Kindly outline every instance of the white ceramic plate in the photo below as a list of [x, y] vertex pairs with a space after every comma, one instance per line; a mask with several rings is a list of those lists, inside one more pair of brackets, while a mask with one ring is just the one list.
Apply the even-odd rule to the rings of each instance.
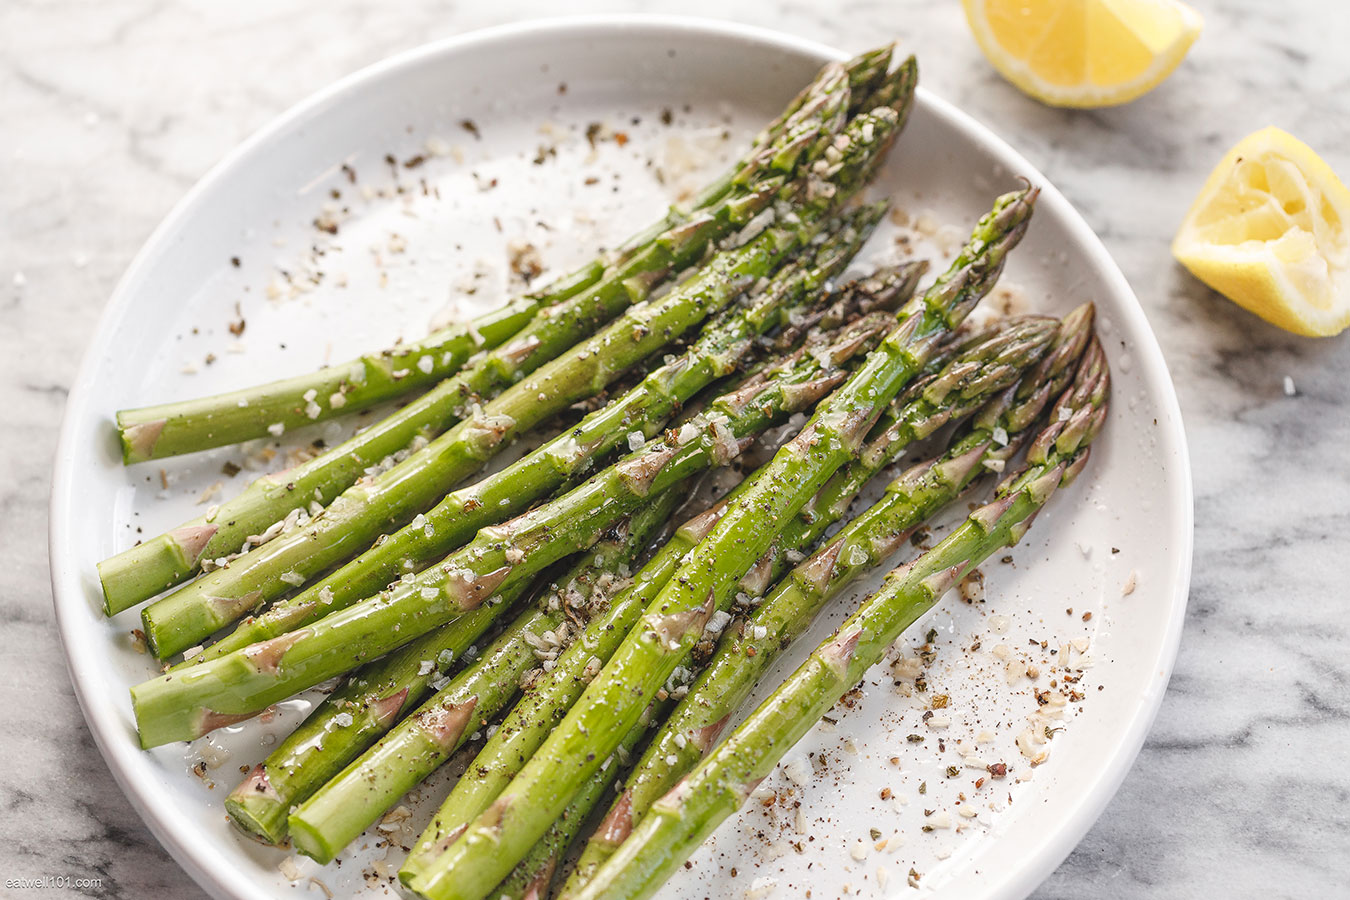
[[[482, 32], [409, 52], [346, 79], [289, 112], [229, 156], [187, 195], [134, 260], [111, 300], [69, 399], [52, 498], [51, 554], [56, 610], [76, 689], [94, 736], [118, 781], [159, 840], [201, 885], [217, 897], [314, 896], [306, 879], [291, 887], [276, 867], [285, 854], [250, 842], [228, 828], [220, 804], [240, 772], [309, 707], [308, 696], [287, 702], [271, 723], [249, 723], [193, 745], [137, 750], [126, 687], [153, 673], [128, 640], [135, 613], [107, 621], [100, 615], [95, 563], [134, 541], [195, 514], [199, 495], [219, 480], [230, 493], [243, 484], [219, 473], [232, 449], [127, 469], [118, 462], [110, 420], [116, 408], [257, 382], [419, 333], [454, 294], [465, 313], [499, 302], [506, 292], [508, 243], [532, 242], [555, 272], [650, 221], [672, 195], [718, 169], [836, 51], [807, 41], [740, 27], [684, 20], [607, 18], [528, 25]], [[1180, 634], [1191, 560], [1191, 484], [1177, 403], [1157, 343], [1122, 275], [1078, 214], [1023, 158], [982, 127], [932, 94], [923, 93], [878, 185], [911, 219], [915, 251], [939, 257], [1019, 174], [1044, 188], [1032, 228], [1009, 265], [999, 302], [1056, 314], [1093, 299], [1115, 378], [1112, 414], [1084, 478], [1057, 498], [1007, 564], [990, 561], [986, 600], [970, 606], [952, 598], [914, 631], [939, 630], [928, 697], [898, 694], [886, 669], [873, 672], [861, 702], [812, 734], [794, 754], [814, 781], [781, 804], [732, 818], [667, 889], [666, 897], [817, 892], [902, 896], [910, 870], [941, 897], [1010, 898], [1026, 895], [1070, 851], [1104, 807], [1139, 749], [1164, 690]], [[1044, 763], [1034, 769], [1015, 745], [1062, 658], [1055, 651], [1076, 639], [1091, 660]], [[369, 889], [370, 862], [385, 855], [371, 837], [338, 867], [300, 866], [344, 898]], [[970, 755], [1011, 766], [1009, 778], [974, 786], [982, 770], [961, 767]], [[866, 251], [873, 261], [897, 258], [896, 228], [889, 224]], [[423, 794], [408, 828], [418, 830], [447, 786], [443, 777]], [[347, 208], [335, 237], [312, 227], [326, 204]], [[925, 724], [922, 700], [948, 693], [949, 706]], [[1024, 659], [1041, 671], [1038, 681], [1007, 676]], [[241, 338], [227, 333], [237, 303], [248, 324]], [[781, 678], [814, 640], [809, 638], [769, 678]], [[583, 135], [591, 121], [605, 124], [594, 150]], [[189, 770], [202, 757], [211, 764], [204, 781]], [[780, 770], [765, 788], [793, 787]], [[811, 637], [833, 627], [847, 601]]]

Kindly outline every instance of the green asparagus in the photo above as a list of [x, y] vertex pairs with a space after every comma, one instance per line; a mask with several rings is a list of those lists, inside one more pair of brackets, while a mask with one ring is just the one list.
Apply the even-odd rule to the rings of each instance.
[[633, 453], [565, 495], [500, 525], [482, 529], [472, 542], [422, 574], [365, 601], [329, 615], [301, 629], [132, 687], [132, 701], [142, 745], [146, 748], [177, 740], [189, 740], [215, 729], [250, 717], [274, 702], [392, 650], [493, 599], [496, 592], [593, 543], [604, 530], [642, 505], [646, 498], [696, 472], [731, 461], [765, 427], [811, 405], [847, 376], [834, 366], [866, 348], [878, 333], [875, 314], [847, 328], [834, 349], [804, 348], [783, 363], [761, 374], [750, 387], [719, 399], [698, 419]]
[[866, 435], [894, 396], [924, 365], [944, 336], [957, 326], [997, 279], [1008, 251], [1021, 239], [1034, 204], [1035, 191], [1030, 188], [1000, 197], [948, 270], [923, 296], [905, 305], [898, 315], [899, 324], [848, 381], [818, 408], [804, 429], [755, 475], [755, 484], [727, 508], [711, 534], [697, 546], [650, 605], [641, 623], [627, 638], [560, 725], [505, 790], [428, 869], [411, 881], [412, 889], [431, 900], [482, 898], [515, 866], [626, 731], [698, 639], [714, 613], [729, 606], [738, 581], [769, 546], [778, 530], [839, 468], [857, 456]]
[[782, 215], [741, 246], [718, 252], [696, 275], [661, 298], [636, 305], [596, 335], [509, 388], [473, 416], [435, 440], [423, 452], [375, 478], [352, 487], [305, 528], [281, 537], [146, 608], [142, 616], [148, 645], [160, 658], [186, 649], [257, 605], [364, 549], [391, 526], [398, 527], [428, 507], [500, 449], [509, 438], [573, 402], [592, 395], [628, 368], [731, 302], [756, 279], [765, 276], [820, 232], [835, 201], [852, 195], [892, 141], [900, 118], [889, 107], [853, 118], [830, 146], [832, 161], [821, 171], [812, 166], [812, 178], [785, 189], [792, 201], [793, 215]]
[[851, 94], [847, 77], [838, 66], [827, 66], [779, 124], [769, 129], [769, 143], [754, 147], [732, 179], [733, 188], [708, 208], [666, 230], [628, 258], [608, 268], [603, 278], [582, 293], [539, 313], [513, 340], [488, 352], [465, 371], [443, 383], [397, 413], [368, 428], [332, 450], [288, 471], [261, 477], [240, 495], [207, 514], [105, 560], [99, 567], [107, 615], [118, 613], [188, 579], [204, 562], [224, 559], [253, 544], [294, 511], [307, 509], [312, 501], [326, 506], [370, 469], [460, 420], [467, 404], [519, 379], [576, 343], [637, 299], [643, 298], [672, 272], [698, 259], [704, 249], [756, 214], [773, 193], [774, 185], [786, 174], [792, 174], [821, 134], [832, 134], [841, 126]]
[[[116, 416], [125, 463], [129, 464], [268, 436], [278, 424], [285, 430], [357, 412], [426, 387], [454, 374], [475, 351], [496, 348], [524, 328], [541, 310], [567, 300], [597, 283], [609, 268], [627, 262], [668, 230], [689, 220], [691, 214], [720, 202], [735, 186], [744, 159], [690, 200], [687, 209], [671, 208], [665, 216], [612, 251], [549, 284], [546, 289], [526, 295], [465, 325], [453, 325], [429, 335], [426, 339], [323, 368], [317, 372], [200, 399], [120, 411]], [[885, 81], [893, 49], [889, 46], [863, 53], [845, 64], [851, 93], [850, 112], [857, 113], [871, 99], [871, 105], [890, 105], [893, 86]], [[781, 117], [758, 134], [751, 151], [771, 145], [794, 120], [794, 115], [816, 95], [817, 82], [800, 92]]]
[[[739, 488], [717, 506], [684, 524], [634, 579], [634, 585], [617, 595], [603, 615], [589, 622], [581, 638], [561, 655], [551, 672], [533, 686], [513, 708], [474, 761], [471, 777], [461, 778], [410, 854], [399, 875], [406, 882], [414, 876], [422, 864], [443, 850], [450, 837], [485, 809], [540, 745], [554, 725], [563, 717], [596, 669], [607, 661], [648, 603], [665, 584], [680, 560], [712, 527], [728, 500], [743, 489]], [[912, 266], [888, 267], [846, 287], [829, 309], [888, 308], [912, 292]]]
[[[976, 510], [933, 549], [889, 574], [881, 586], [764, 703], [682, 781], [651, 807], [649, 814], [582, 891], [576, 900], [630, 900], [650, 896], [715, 827], [742, 804], [755, 787], [831, 706], [883, 657], [886, 648], [966, 574], [995, 551], [1018, 542], [1053, 493], [1076, 477], [1088, 460], [1090, 444], [1105, 420], [1109, 377], [1100, 345], [1094, 340], [1085, 353], [1071, 388], [1055, 404], [1051, 423], [1031, 442], [1024, 471], [1010, 475], [996, 493], [996, 500]], [[837, 560], [822, 560], [816, 578], [821, 584], [830, 583]]]
[[620, 533], [596, 545], [565, 578], [543, 593], [538, 602], [509, 625], [479, 658], [309, 797], [296, 796], [299, 807], [291, 811], [287, 827], [296, 849], [325, 863], [451, 756], [478, 729], [496, 719], [497, 714], [514, 696], [521, 678], [537, 665], [536, 647], [549, 636], [561, 645], [576, 616], [584, 617], [589, 606], [603, 606], [612, 590], [595, 590], [596, 583], [606, 574], [616, 581], [633, 564], [652, 535], [662, 527], [682, 497], [677, 486], [666, 489], [630, 517]]
[[541, 839], [493, 892], [493, 900], [538, 900], [551, 896], [550, 887], [558, 865], [591, 813], [625, 767], [623, 761], [630, 758], [649, 731], [648, 723], [662, 721], [671, 701], [657, 701], [645, 714], [643, 720], [629, 732], [593, 778], [584, 785]]
[[433, 333], [426, 338], [298, 376], [207, 397], [118, 411], [116, 419], [125, 465], [183, 454], [269, 436], [360, 411], [429, 387], [459, 371], [474, 353], [499, 347], [526, 327], [543, 307], [569, 299], [597, 282], [604, 269], [597, 261], [541, 294], [524, 296], [467, 324], [457, 324]]
[[[729, 375], [751, 350], [754, 337], [810, 312], [820, 298], [819, 287], [845, 267], [884, 213], [885, 206], [876, 203], [853, 212], [807, 258], [790, 261], [743, 305], [725, 310], [720, 319], [708, 325], [686, 352], [648, 374], [637, 386], [517, 462], [473, 484], [457, 489], [423, 516], [384, 539], [350, 563], [256, 617], [249, 618], [195, 659], [208, 659], [287, 632], [373, 594], [402, 575], [419, 571], [464, 543], [480, 528], [503, 520], [573, 478], [635, 433], [644, 440], [652, 438], [674, 410], [716, 379]], [[918, 265], [903, 270], [908, 284], [918, 277]]]
[[[603, 616], [589, 625], [583, 639], [563, 654], [549, 677], [525, 696], [475, 759], [470, 776], [460, 779], [405, 863], [399, 875], [407, 882], [447, 844], [447, 838], [483, 811], [538, 748], [576, 700], [588, 679], [582, 673], [604, 665], [666, 582], [679, 559], [712, 528], [727, 504], [750, 485], [746, 481], [725, 502], [684, 526], [636, 578], [633, 588], [617, 597]], [[859, 460], [833, 478], [801, 514], [785, 527], [777, 547], [784, 552], [809, 546], [834, 522], [844, 515], [852, 498], [869, 478], [902, 452], [905, 446], [978, 406], [978, 398], [1008, 385], [1026, 365], [1040, 355], [1054, 328], [1054, 320], [1036, 319], [987, 333], [963, 343], [939, 376], [948, 387], [943, 398], [931, 399], [916, 391], [907, 391], [893, 422], [887, 422]], [[782, 558], [782, 552], [762, 566], [757, 565], [740, 584], [750, 592], [763, 593]], [[884, 279], [866, 279], [860, 286], [864, 293], [886, 289]], [[966, 410], [946, 410], [959, 397], [965, 398]], [[751, 574], [761, 583], [749, 584]]]
[[[404, 712], [424, 699], [436, 679], [444, 677], [466, 657], [499, 617], [497, 609], [483, 606], [351, 674], [332, 694], [328, 695], [290, 735], [234, 789], [225, 801], [226, 813], [238, 828], [270, 844], [279, 844], [286, 839], [286, 820], [291, 807], [311, 794], [398, 722]], [[511, 605], [531, 587], [529, 582], [521, 581], [498, 593], [502, 603]]]
[[[1048, 398], [1064, 389], [1091, 334], [1092, 306], [1084, 305], [1064, 319], [1045, 358], [1013, 387], [993, 385], [1000, 393], [976, 413], [972, 428], [943, 454], [911, 468], [888, 486], [882, 499], [852, 521], [824, 547], [779, 582], [741, 626], [724, 634], [715, 654], [684, 699], [659, 730], [626, 781], [625, 790], [606, 819], [608, 825], [588, 843], [561, 895], [573, 898], [653, 804], [694, 767], [782, 649], [801, 634], [830, 599], [839, 595], [858, 575], [879, 564], [906, 541], [913, 529], [961, 494], [980, 473], [1001, 470], [1041, 412]], [[865, 467], [864, 460], [889, 455], [894, 427], [886, 427], [856, 462], [840, 472], [859, 488], [862, 482], [849, 470]], [[923, 391], [932, 398], [956, 393], [958, 406], [965, 397], [988, 396], [937, 377]], [[856, 495], [856, 488], [837, 489], [834, 479], [824, 489], [834, 494], [811, 505], [836, 509]], [[981, 376], [958, 360], [949, 371]]]

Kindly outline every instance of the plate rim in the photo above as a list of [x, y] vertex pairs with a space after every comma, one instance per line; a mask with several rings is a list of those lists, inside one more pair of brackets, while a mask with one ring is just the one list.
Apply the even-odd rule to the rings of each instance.
[[[81, 591], [78, 555], [62, 539], [72, 515], [77, 513], [72, 492], [76, 423], [91, 415], [85, 395], [107, 350], [113, 326], [128, 315], [137, 284], [161, 244], [188, 218], [200, 197], [239, 166], [255, 148], [365, 81], [475, 46], [551, 33], [568, 35], [636, 29], [733, 38], [829, 60], [847, 59], [846, 53], [821, 42], [759, 26], [690, 16], [625, 13], [541, 18], [478, 29], [410, 48], [357, 70], [316, 91], [267, 122], [219, 159], [177, 202], [136, 252], [105, 304], [71, 385], [56, 446], [49, 506], [48, 549], [55, 616], [66, 663], [78, 703], [100, 753], [124, 795], [165, 850], [204, 891], [222, 900], [240, 900], [257, 896], [213, 846], [183, 840], [185, 821], [154, 795], [148, 775], [150, 758], [88, 686], [94, 674], [79, 653], [75, 617], [90, 613]], [[1079, 843], [1117, 791], [1139, 753], [1161, 705], [1178, 653], [1189, 593], [1194, 543], [1194, 491], [1188, 444], [1175, 387], [1156, 335], [1124, 274], [1081, 214], [1037, 168], [991, 129], [951, 103], [920, 87], [920, 102], [1014, 170], [1025, 174], [1041, 187], [1042, 202], [1064, 207], [1066, 226], [1112, 292], [1129, 301], [1120, 308], [1143, 339], [1134, 343], [1142, 374], [1167, 417], [1159, 426], [1174, 432], [1176, 489], [1165, 499], [1180, 526], [1183, 542], [1171, 580], [1170, 614], [1155, 667], [1160, 677], [1160, 689], [1133, 708], [1116, 749], [1058, 830], [1038, 843], [1018, 867], [990, 885], [989, 900], [1018, 900], [1033, 891]]]

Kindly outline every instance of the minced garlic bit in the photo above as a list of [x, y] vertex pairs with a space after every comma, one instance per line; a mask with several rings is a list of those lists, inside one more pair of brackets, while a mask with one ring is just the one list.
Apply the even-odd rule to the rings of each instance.
[[777, 879], [769, 876], [758, 876], [744, 892], [747, 900], [761, 900], [773, 893], [778, 884]]
[[951, 816], [947, 811], [939, 810], [926, 818], [922, 830], [928, 832], [939, 829], [949, 829], [952, 825]]
[[287, 856], [282, 859], [278, 865], [278, 869], [283, 876], [289, 881], [293, 883], [299, 881], [302, 876], [301, 870], [297, 864], [300, 858], [297, 856]]
[[810, 782], [812, 773], [810, 767], [802, 757], [796, 757], [784, 765], [784, 773], [791, 782], [798, 786], [804, 786]]
[[196, 501], [198, 505], [206, 503], [220, 495], [224, 486], [222, 481], [216, 481], [201, 492]]

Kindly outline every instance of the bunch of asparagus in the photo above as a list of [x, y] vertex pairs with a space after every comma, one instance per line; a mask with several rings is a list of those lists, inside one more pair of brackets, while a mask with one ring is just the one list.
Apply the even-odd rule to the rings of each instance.
[[[916, 297], [922, 262], [887, 267], [835, 286], [886, 210], [855, 200], [903, 127], [914, 96], [916, 65], [884, 48], [822, 69], [727, 175], [610, 254], [480, 320], [390, 352], [252, 390], [118, 414], [127, 463], [254, 438], [430, 388], [387, 419], [284, 475], [266, 476], [211, 513], [105, 561], [99, 568], [109, 615], [170, 590], [141, 611], [148, 645], [159, 658], [185, 658], [131, 692], [142, 746], [195, 739], [336, 676], [343, 680], [227, 798], [230, 819], [254, 836], [328, 862], [482, 729], [490, 735], [407, 858], [399, 876], [410, 892], [427, 899], [545, 896], [564, 856], [613, 785], [618, 792], [560, 892], [569, 898], [648, 895], [910, 623], [991, 552], [1018, 539], [1057, 486], [1075, 477], [1106, 414], [1107, 372], [1087, 305], [1061, 320], [1031, 315], [972, 329], [962, 323], [995, 282], [1027, 226], [1037, 194], [1031, 187], [999, 198], [946, 271]], [[909, 534], [989, 472], [1011, 471], [1024, 444], [1025, 461], [961, 527], [899, 570], [748, 720], [718, 745], [719, 733], [773, 660], [850, 581], [899, 552]], [[787, 441], [725, 496], [665, 532], [705, 471], [742, 463], [746, 450], [772, 432]], [[632, 385], [503, 470], [475, 479], [475, 472], [514, 439], [624, 378]], [[882, 498], [818, 548], [872, 478], [918, 445], [943, 442], [889, 485]]]

